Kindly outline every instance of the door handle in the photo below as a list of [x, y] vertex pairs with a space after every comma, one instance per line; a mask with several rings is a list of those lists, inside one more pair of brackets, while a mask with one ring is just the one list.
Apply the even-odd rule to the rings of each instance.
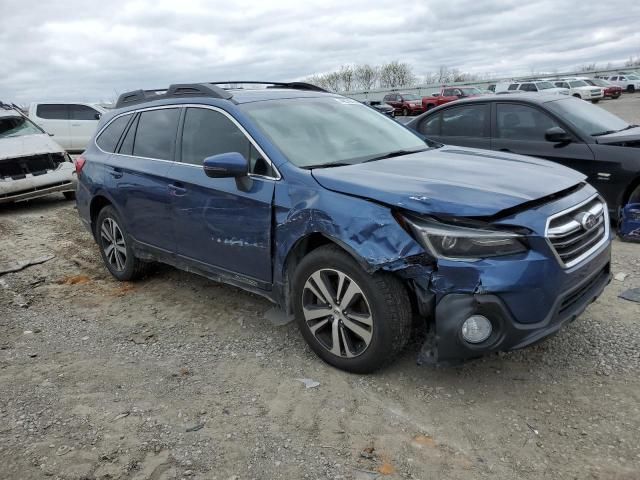
[[186, 195], [187, 191], [187, 189], [180, 183], [172, 183], [174, 184], [169, 184], [168, 187], [170, 194], [174, 196], [182, 196]]
[[109, 172], [109, 174], [113, 177], [117, 179], [121, 178], [123, 175], [123, 173], [121, 169], [117, 168], [112, 168]]
[[77, 123], [72, 123], [71, 126], [81, 126], [81, 124]]

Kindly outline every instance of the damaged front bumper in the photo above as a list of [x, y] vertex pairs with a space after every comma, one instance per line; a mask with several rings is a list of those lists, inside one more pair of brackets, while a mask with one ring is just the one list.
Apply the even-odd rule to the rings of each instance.
[[57, 165], [55, 169], [51, 170], [47, 169], [42, 172], [26, 173], [19, 175], [7, 176], [0, 179], [0, 204], [31, 199], [59, 192], [75, 191], [76, 187], [76, 176], [73, 162], [66, 161]]
[[[609, 242], [584, 263], [571, 269], [561, 269], [553, 259], [531, 258], [513, 262], [488, 262], [485, 268], [475, 269], [480, 273], [477, 287], [466, 292], [453, 292], [439, 295], [435, 303], [434, 317], [428, 337], [419, 354], [418, 363], [423, 364], [452, 365], [493, 352], [519, 349], [536, 343], [553, 334], [578, 317], [588, 305], [597, 299], [610, 281], [610, 267], [611, 247]], [[486, 341], [476, 344], [465, 341], [461, 333], [463, 322], [473, 315], [482, 315], [491, 321], [492, 331]], [[451, 264], [439, 269], [436, 284], [444, 282], [446, 277], [453, 277], [459, 282], [467, 272], [464, 265], [455, 266]], [[483, 277], [489, 286], [482, 284]], [[519, 282], [513, 282], [516, 276]]]

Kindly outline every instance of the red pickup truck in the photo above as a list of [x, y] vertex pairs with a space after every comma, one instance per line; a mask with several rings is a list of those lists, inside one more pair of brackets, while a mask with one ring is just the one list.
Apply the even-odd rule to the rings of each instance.
[[473, 87], [443, 87], [439, 93], [435, 93], [430, 97], [424, 97], [422, 100], [422, 105], [425, 111], [436, 107], [443, 104], [463, 98], [478, 96], [483, 95], [483, 92], [477, 88]]

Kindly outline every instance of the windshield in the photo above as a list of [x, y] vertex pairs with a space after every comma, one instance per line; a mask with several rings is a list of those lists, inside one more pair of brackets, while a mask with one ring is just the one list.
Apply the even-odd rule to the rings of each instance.
[[272, 141], [292, 163], [300, 167], [322, 166], [345, 163], [351, 164], [373, 159], [393, 152], [425, 150], [428, 146], [422, 139], [390, 118], [351, 99], [336, 97], [321, 97], [319, 98], [291, 99], [256, 102], [240, 105], [243, 110]]
[[15, 137], [36, 134], [40, 134], [44, 133], [38, 127], [25, 117], [21, 116], [13, 116], [9, 117], [0, 117], [0, 138]]
[[540, 82], [536, 83], [537, 86], [539, 90], [549, 89], [552, 88], [557, 88], [552, 83], [548, 82], [544, 81], [546, 82]]
[[588, 85], [585, 81], [579, 80], [575, 81], [570, 81], [569, 83], [572, 88], [588, 86]]
[[595, 136], [604, 134], [603, 132], [611, 133], [626, 129], [628, 125], [625, 121], [603, 109], [592, 104], [573, 97], [546, 103], [549, 109], [584, 133], [590, 135]]
[[421, 98], [414, 94], [401, 94], [404, 100], [421, 100], [419, 99]]
[[475, 95], [479, 95], [483, 93], [477, 88], [473, 87], [469, 88], [463, 88], [459, 89], [463, 92], [463, 94], [468, 96]]

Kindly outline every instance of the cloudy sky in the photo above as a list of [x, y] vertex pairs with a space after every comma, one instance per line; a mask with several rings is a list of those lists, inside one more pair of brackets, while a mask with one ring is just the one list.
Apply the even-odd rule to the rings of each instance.
[[412, 65], [417, 76], [437, 69], [441, 65], [472, 72], [505, 75], [570, 68], [587, 63], [622, 63], [631, 56], [640, 56], [640, 1], [618, 0], [591, 1], [522, 0], [421, 0], [279, 1], [157, 0], [151, 1], [87, 0], [46, 2], [41, 0], [0, 0], [0, 57], [4, 61], [0, 78], [0, 100], [22, 102], [48, 99], [97, 101], [114, 99], [119, 92], [139, 88], [160, 88], [176, 82], [240, 79], [292, 80], [336, 69], [342, 64], [367, 63], [378, 64], [398, 59]]

